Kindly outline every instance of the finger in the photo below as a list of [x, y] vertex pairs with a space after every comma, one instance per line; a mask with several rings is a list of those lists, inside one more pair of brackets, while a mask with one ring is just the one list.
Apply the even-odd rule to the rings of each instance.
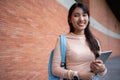
[[92, 63], [92, 65], [97, 65], [95, 66], [100, 67], [105, 64], [99, 63]]
[[95, 70], [99, 70], [102, 66], [103, 67], [104, 64], [98, 63], [92, 63], [90, 66], [91, 69], [95, 71]]
[[97, 64], [93, 64], [91, 67], [94, 71], [98, 71], [100, 68]]
[[95, 62], [98, 63], [102, 63], [103, 65], [103, 61], [99, 59], [100, 60], [96, 59]]
[[101, 63], [93, 63], [92, 66], [99, 67], [99, 64]]
[[91, 66], [90, 67], [92, 72], [95, 73], [96, 73], [98, 69], [99, 68], [93, 65]]
[[90, 66], [91, 70], [94, 71], [95, 71], [95, 67], [94, 66]]

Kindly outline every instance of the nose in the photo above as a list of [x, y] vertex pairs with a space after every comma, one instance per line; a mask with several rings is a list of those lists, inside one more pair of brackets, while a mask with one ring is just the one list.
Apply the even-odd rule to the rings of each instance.
[[81, 14], [81, 16], [79, 16], [79, 20], [82, 21], [84, 20], [84, 18]]

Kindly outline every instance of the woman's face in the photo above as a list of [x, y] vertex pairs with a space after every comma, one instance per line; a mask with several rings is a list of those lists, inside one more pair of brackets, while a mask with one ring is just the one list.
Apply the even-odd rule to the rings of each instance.
[[78, 7], [76, 8], [75, 9], [72, 14], [70, 21], [72, 24], [74, 28], [75, 33], [78, 33], [83, 32], [84, 34], [84, 29], [85, 29], [87, 25], [89, 20], [88, 15], [87, 13], [84, 13], [82, 9]]

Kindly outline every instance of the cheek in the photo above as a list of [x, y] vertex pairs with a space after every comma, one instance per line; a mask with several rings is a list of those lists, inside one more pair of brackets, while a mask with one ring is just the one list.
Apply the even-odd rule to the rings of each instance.
[[87, 17], [85, 18], [86, 22], [89, 22], [89, 18]]
[[78, 21], [78, 18], [71, 18], [71, 23], [74, 24]]

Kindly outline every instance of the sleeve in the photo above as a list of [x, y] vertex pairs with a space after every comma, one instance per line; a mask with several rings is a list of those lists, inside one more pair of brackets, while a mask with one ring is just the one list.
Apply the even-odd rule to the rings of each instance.
[[63, 78], [71, 79], [70, 78], [74, 76], [71, 76], [75, 73], [74, 72], [70, 70], [64, 69], [60, 67], [61, 62], [61, 58], [60, 47], [60, 40], [58, 37], [54, 51], [53, 59], [52, 64], [52, 71], [53, 75]]
[[107, 72], [107, 67], [104, 72], [98, 73], [99, 76], [104, 76]]

